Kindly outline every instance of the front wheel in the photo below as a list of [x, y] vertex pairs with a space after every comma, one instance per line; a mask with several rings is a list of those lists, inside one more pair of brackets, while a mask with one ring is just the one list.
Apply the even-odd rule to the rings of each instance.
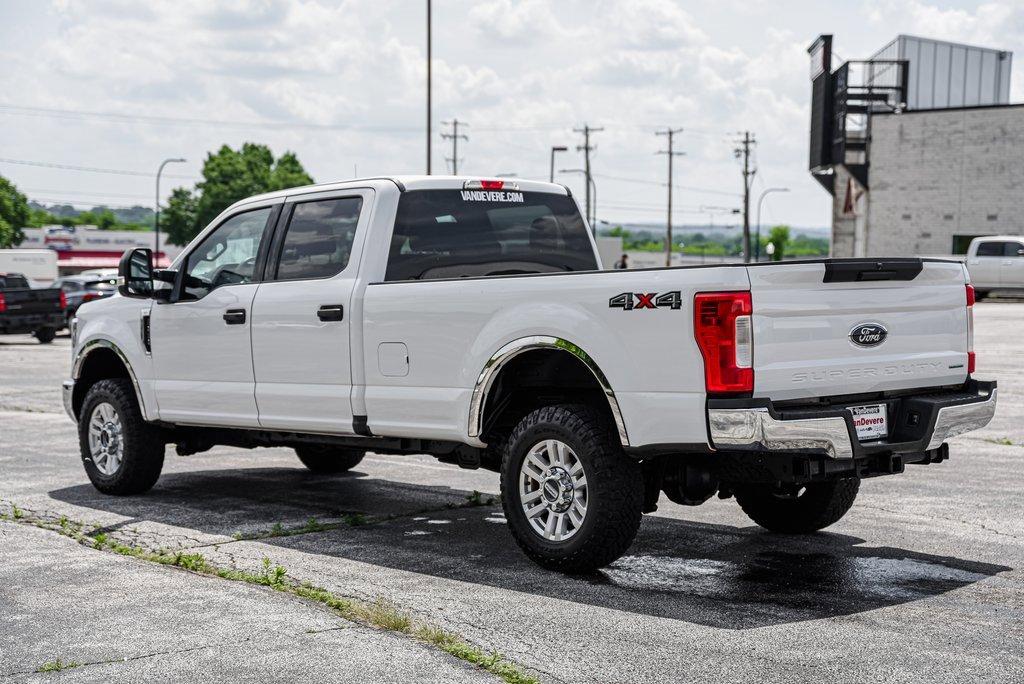
[[618, 559], [632, 544], [640, 524], [643, 498], [643, 482], [640, 465], [624, 454], [604, 415], [586, 406], [556, 405], [535, 410], [522, 419], [509, 437], [503, 457], [501, 475], [501, 497], [506, 519], [513, 536], [526, 555], [543, 567], [570, 573], [592, 572]]
[[144, 420], [139, 409], [131, 380], [123, 378], [100, 380], [90, 387], [83, 401], [78, 424], [82, 460], [89, 479], [98, 490], [106, 494], [127, 495], [142, 493], [150, 489], [159, 478], [163, 466], [165, 444], [158, 429]]
[[750, 485], [736, 488], [734, 492], [737, 501], [746, 515], [759, 525], [771, 531], [792, 534], [804, 534], [823, 529], [839, 521], [852, 506], [859, 489], [860, 479], [848, 478], [829, 482], [787, 486], [766, 485]]
[[34, 335], [41, 344], [49, 344], [55, 339], [56, 331], [54, 327], [49, 326], [45, 326], [38, 329], [34, 332]]
[[304, 445], [295, 448], [296, 453], [301, 462], [311, 471], [319, 473], [340, 473], [349, 471], [361, 462], [366, 454], [365, 450], [350, 449], [339, 447], [315, 445]]

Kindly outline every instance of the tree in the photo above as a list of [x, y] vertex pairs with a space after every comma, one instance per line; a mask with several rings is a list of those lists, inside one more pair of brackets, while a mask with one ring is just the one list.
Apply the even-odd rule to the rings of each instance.
[[239, 151], [225, 145], [216, 152], [208, 155], [202, 170], [203, 180], [196, 184], [194, 192], [181, 187], [173, 191], [165, 213], [161, 217], [161, 228], [167, 231], [169, 243], [184, 245], [226, 208], [237, 201], [252, 195], [314, 183], [293, 152], [285, 152], [276, 161], [268, 146], [245, 142]]
[[195, 195], [186, 188], [177, 188], [172, 191], [167, 206], [160, 215], [160, 229], [166, 233], [168, 242], [177, 245], [185, 245], [197, 232], [197, 222], [196, 218], [197, 204]]
[[15, 186], [5, 178], [0, 175], [0, 248], [7, 248], [16, 246], [21, 243], [24, 238], [23, 228], [29, 223], [30, 211], [26, 196], [19, 192]]
[[774, 245], [774, 252], [772, 255], [772, 261], [782, 261], [786, 247], [790, 240], [790, 230], [789, 226], [783, 225], [779, 225], [771, 228], [767, 242]]

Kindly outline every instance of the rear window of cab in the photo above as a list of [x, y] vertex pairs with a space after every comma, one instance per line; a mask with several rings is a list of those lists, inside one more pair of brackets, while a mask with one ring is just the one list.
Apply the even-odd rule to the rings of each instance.
[[386, 276], [387, 281], [419, 280], [596, 270], [597, 260], [583, 220], [574, 201], [566, 195], [512, 191], [458, 190], [422, 190], [403, 193], [400, 200], [390, 248]]

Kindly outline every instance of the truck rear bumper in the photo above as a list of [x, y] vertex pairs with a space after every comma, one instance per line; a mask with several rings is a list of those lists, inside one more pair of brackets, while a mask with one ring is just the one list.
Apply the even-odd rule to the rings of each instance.
[[[887, 453], [895, 454], [927, 451], [938, 448], [951, 437], [984, 427], [994, 416], [997, 395], [996, 382], [970, 380], [960, 389], [912, 394], [870, 401], [861, 400], [809, 406], [776, 406], [768, 399], [712, 399], [708, 401], [708, 425], [712, 445], [719, 450], [821, 454], [836, 459], [848, 459]], [[849, 407], [870, 403], [885, 403], [889, 414], [890, 432], [886, 439], [862, 442], [858, 439]]]
[[6, 315], [0, 319], [0, 334], [21, 334], [30, 333], [42, 327], [62, 328], [66, 323], [63, 311], [54, 313], [39, 313]]

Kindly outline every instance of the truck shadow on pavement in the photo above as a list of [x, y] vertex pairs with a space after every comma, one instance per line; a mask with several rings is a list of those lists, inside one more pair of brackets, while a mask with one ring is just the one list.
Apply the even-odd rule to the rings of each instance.
[[[623, 611], [729, 629], [743, 629], [854, 614], [931, 597], [963, 587], [1012, 568], [1004, 566], [893, 548], [866, 546], [861, 538], [825, 532], [803, 537], [776, 536], [755, 526], [737, 527], [646, 516], [637, 539], [628, 554], [603, 571], [584, 577], [569, 577], [540, 569], [522, 555], [506, 528], [500, 505], [474, 505], [471, 491], [386, 481], [355, 472], [342, 476], [318, 476], [301, 469], [265, 468], [166, 473], [150, 494], [132, 498], [105, 497], [86, 484], [49, 492], [54, 499], [127, 517], [116, 529], [152, 522], [180, 528], [182, 537], [207, 543], [238, 534], [255, 534], [279, 524], [297, 529], [312, 518], [323, 522], [356, 512], [368, 515], [366, 524], [259, 540], [263, 543], [293, 549], [321, 557], [331, 557]], [[336, 578], [344, 587], [344, 570]]]

